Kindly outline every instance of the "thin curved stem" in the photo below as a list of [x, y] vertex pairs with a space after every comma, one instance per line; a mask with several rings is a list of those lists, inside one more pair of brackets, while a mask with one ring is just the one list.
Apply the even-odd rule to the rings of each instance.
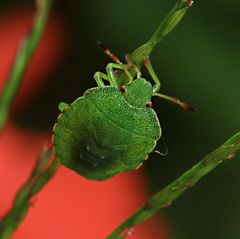
[[19, 225], [23, 220], [25, 216], [32, 204], [31, 200], [46, 184], [53, 176], [59, 168], [60, 164], [54, 157], [51, 149], [44, 149], [41, 154], [30, 176], [24, 185], [21, 187], [14, 200], [13, 205], [9, 212], [0, 220], [0, 239], [9, 239], [12, 234]]
[[188, 8], [192, 7], [193, 1], [191, 0], [179, 0], [161, 22], [157, 29], [147, 43], [146, 43], [138, 48], [129, 56], [129, 60], [135, 64], [139, 66], [141, 66], [146, 58], [148, 58], [155, 46], [169, 33], [173, 30], [182, 19], [185, 14], [186, 13]]
[[36, 3], [37, 7], [37, 11], [35, 17], [30, 33], [23, 39], [20, 45], [14, 62], [7, 81], [5, 86], [0, 96], [0, 130], [3, 128], [8, 116], [10, 109], [12, 103], [18, 90], [20, 84], [31, 58], [34, 51], [39, 41], [47, 21], [51, 6], [52, 6], [53, 0], [37, 0]]
[[221, 146], [205, 157], [198, 163], [189, 170], [182, 175], [173, 182], [149, 198], [145, 205], [132, 215], [111, 233], [106, 239], [119, 239], [124, 238], [128, 235], [124, 231], [146, 220], [154, 215], [161, 209], [171, 205], [173, 201], [183, 194], [187, 189], [195, 185], [202, 177], [210, 172], [223, 162], [229, 160], [233, 158], [238, 154], [239, 157], [240, 145], [240, 132], [231, 138], [225, 143]]
[[[159, 25], [157, 29], [153, 34], [151, 38], [144, 44], [139, 47], [135, 50], [129, 55], [127, 55], [127, 61], [129, 65], [130, 66], [129, 71], [132, 77], [134, 78], [139, 71], [140, 73], [140, 70], [145, 60], [148, 59], [151, 53], [157, 44], [158, 43], [169, 33], [175, 28], [182, 19], [185, 14], [190, 7], [192, 6], [193, 2], [192, 0], [178, 0], [174, 6]], [[119, 86], [123, 84], [127, 84], [129, 82], [127, 76], [126, 78], [126, 74], [121, 73], [116, 75], [117, 81]]]

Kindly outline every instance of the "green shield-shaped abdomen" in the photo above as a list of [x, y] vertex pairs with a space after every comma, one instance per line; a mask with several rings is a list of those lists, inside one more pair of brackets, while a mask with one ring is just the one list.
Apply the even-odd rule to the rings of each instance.
[[66, 166], [70, 168], [86, 178], [94, 180], [104, 180], [122, 171], [135, 169], [154, 148], [161, 135], [161, 130], [157, 116], [154, 110], [146, 107], [142, 108], [133, 107], [127, 103], [122, 94], [116, 87], [106, 87], [102, 88], [98, 87], [89, 90], [85, 92], [84, 96], [75, 100], [67, 110], [59, 116], [58, 121], [54, 129], [54, 135], [53, 142], [55, 149], [57, 158]]

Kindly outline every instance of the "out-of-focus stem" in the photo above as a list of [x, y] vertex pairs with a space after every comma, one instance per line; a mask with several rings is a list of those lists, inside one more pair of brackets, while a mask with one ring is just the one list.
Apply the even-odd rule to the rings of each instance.
[[240, 132], [231, 138], [225, 143], [210, 154], [205, 157], [198, 163], [189, 170], [182, 175], [173, 182], [149, 198], [145, 205], [132, 215], [107, 237], [106, 239], [119, 239], [124, 238], [128, 235], [124, 231], [146, 220], [156, 214], [160, 209], [171, 205], [171, 203], [181, 195], [189, 188], [195, 185], [202, 177], [210, 172], [223, 162], [229, 160], [233, 158], [238, 154], [239, 156], [240, 146]]
[[25, 72], [30, 61], [32, 55], [39, 41], [43, 31], [48, 18], [51, 6], [52, 6], [53, 0], [37, 0], [36, 2], [37, 10], [31, 30], [27, 36], [23, 39], [20, 45], [13, 64], [8, 79], [4, 88], [0, 96], [0, 130], [3, 128], [6, 121], [13, 101], [17, 92], [22, 79]]
[[46, 184], [52, 177], [58, 169], [60, 165], [58, 161], [54, 157], [51, 149], [44, 149], [41, 154], [30, 176], [24, 185], [20, 189], [17, 194], [14, 200], [13, 205], [9, 212], [0, 220], [0, 239], [9, 239], [12, 234], [18, 226], [23, 220], [26, 214], [31, 206], [31, 200]]

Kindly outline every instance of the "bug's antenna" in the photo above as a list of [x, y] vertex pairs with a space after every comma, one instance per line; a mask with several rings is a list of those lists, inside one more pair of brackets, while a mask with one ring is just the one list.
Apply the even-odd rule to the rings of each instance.
[[105, 46], [99, 41], [97, 41], [97, 45], [103, 50], [105, 54], [109, 56], [114, 62], [119, 64], [123, 66], [123, 69], [126, 74], [131, 81], [133, 80], [133, 77], [132, 76], [126, 68], [125, 66], [116, 55], [112, 53], [110, 49]]
[[178, 105], [182, 108], [193, 112], [194, 112], [198, 111], [193, 107], [186, 103], [181, 101], [177, 98], [172, 97], [162, 94], [158, 93], [154, 93], [153, 96], [158, 96], [156, 97], [162, 98], [171, 102]]
[[112, 53], [110, 49], [105, 46], [99, 41], [97, 41], [97, 45], [102, 49], [104, 53], [110, 57], [113, 61], [119, 64], [123, 64], [122, 63], [118, 57], [114, 54]]

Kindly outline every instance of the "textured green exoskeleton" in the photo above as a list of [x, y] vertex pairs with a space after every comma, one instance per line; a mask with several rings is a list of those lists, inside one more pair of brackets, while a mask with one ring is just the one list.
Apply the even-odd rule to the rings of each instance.
[[133, 81], [126, 86], [125, 92], [123, 92], [117, 87], [112, 86], [98, 87], [87, 90], [82, 97], [75, 100], [70, 106], [65, 108], [64, 112], [60, 115], [54, 130], [54, 137], [53, 142], [55, 146], [56, 154], [57, 158], [66, 166], [77, 172], [81, 175], [89, 179], [98, 180], [106, 179], [120, 172], [127, 170], [132, 170], [138, 168], [150, 152], [154, 149], [156, 142], [161, 137], [161, 128], [156, 114], [153, 109], [146, 106], [152, 95], [152, 85], [144, 79], [140, 78]]
[[[86, 178], [94, 180], [104, 180], [120, 172], [139, 168], [144, 160], [148, 158], [148, 154], [155, 148], [157, 140], [161, 137], [161, 127], [157, 116], [155, 112], [151, 107], [151, 97], [155, 95], [172, 101], [177, 100], [177, 103], [186, 108], [185, 104], [176, 99], [157, 93], [160, 87], [160, 84], [148, 60], [143, 61], [155, 83], [153, 87], [149, 81], [141, 77], [138, 71], [137, 76], [134, 80], [127, 69], [135, 66], [119, 63], [109, 63], [106, 68], [107, 75], [101, 72], [95, 73], [94, 77], [99, 87], [88, 89], [82, 97], [77, 98], [70, 106], [63, 103], [58, 107], [63, 111], [59, 116], [54, 128], [53, 144], [56, 152], [56, 157], [66, 166], [70, 168]], [[119, 86], [115, 76], [114, 68], [122, 69], [128, 82], [126, 85]], [[103, 79], [109, 82], [110, 85], [105, 86]], [[120, 61], [114, 56], [115, 62]]]
[[[176, 5], [174, 9], [174, 14], [169, 14], [156, 31], [150, 40], [145, 44], [136, 49], [127, 59], [127, 63], [123, 64], [119, 59], [106, 48], [100, 44], [101, 47], [105, 52], [115, 63], [109, 63], [106, 68], [106, 74], [101, 72], [96, 72], [94, 77], [98, 87], [87, 90], [84, 94], [69, 105], [62, 103], [58, 106], [62, 112], [59, 116], [57, 122], [54, 127], [53, 140], [53, 144], [57, 159], [63, 164], [86, 178], [94, 180], [103, 180], [111, 177], [120, 172], [139, 168], [144, 160], [148, 159], [148, 154], [152, 152], [161, 136], [161, 127], [157, 116], [155, 112], [151, 107], [151, 97], [156, 96], [173, 102], [186, 109], [194, 110], [189, 106], [175, 98], [158, 93], [160, 89], [160, 83], [153, 69], [148, 57], [157, 43], [174, 28], [181, 19], [192, 1], [183, 1]], [[144, 64], [155, 85], [141, 77], [140, 69]], [[108, 85], [105, 85], [104, 81], [108, 81]]]

